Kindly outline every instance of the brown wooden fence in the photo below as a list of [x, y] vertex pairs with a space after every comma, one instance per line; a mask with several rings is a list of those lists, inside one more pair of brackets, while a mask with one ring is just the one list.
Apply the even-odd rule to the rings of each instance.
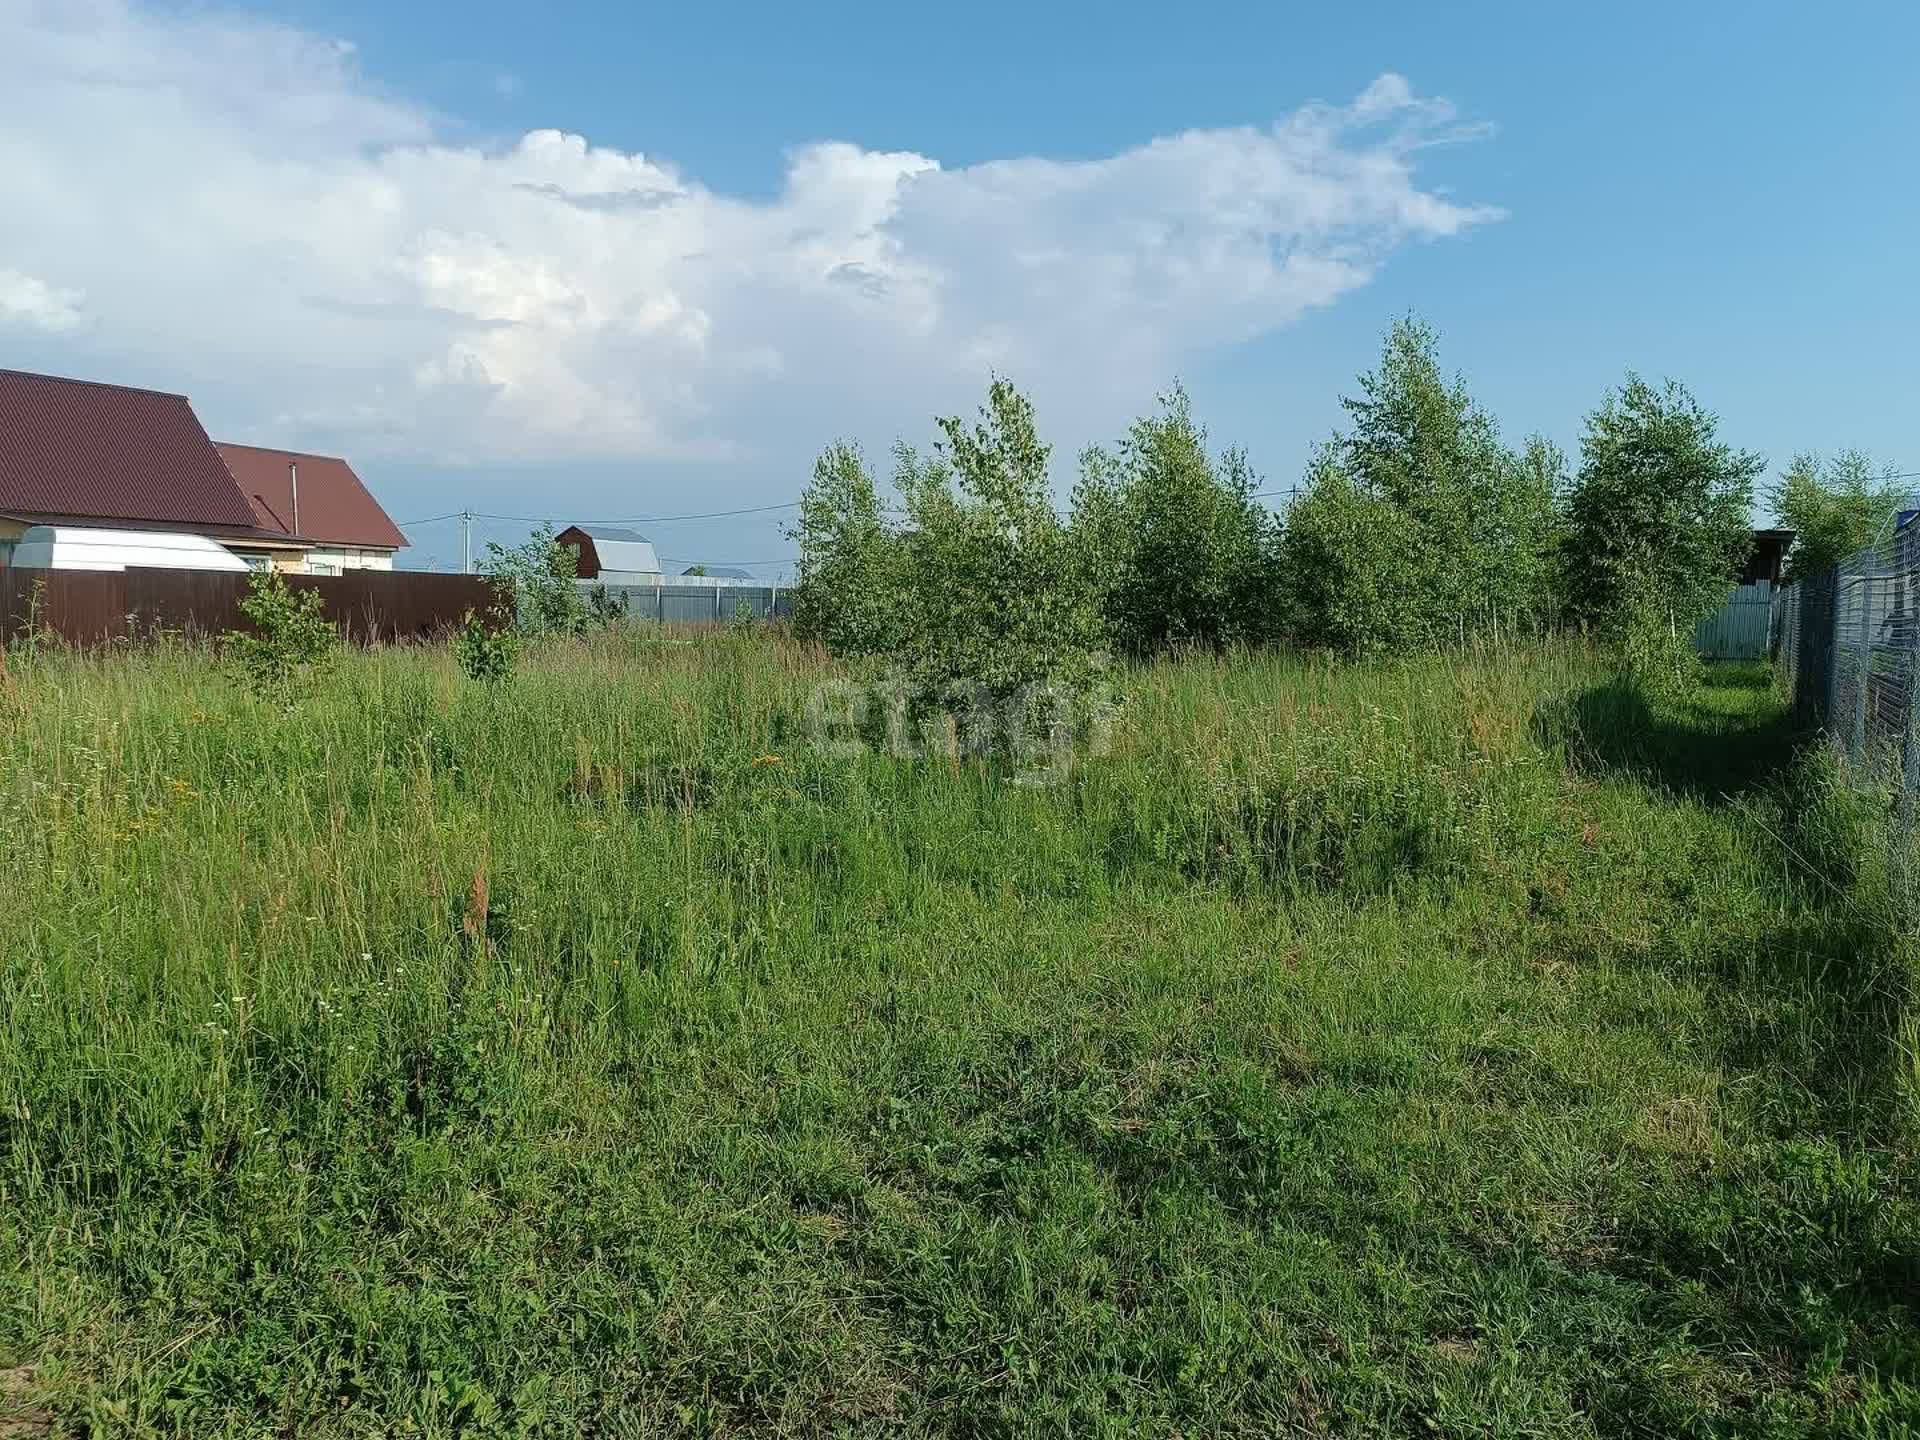
[[[200, 637], [252, 628], [238, 607], [248, 579], [239, 574], [156, 569], [130, 569], [121, 573], [0, 568], [0, 642], [15, 640], [34, 625], [72, 644], [86, 646], [169, 631]], [[435, 637], [457, 623], [468, 608], [485, 609], [493, 593], [482, 577], [411, 572], [357, 571], [337, 576], [287, 576], [291, 589], [319, 591], [328, 612], [349, 640], [366, 643]]]

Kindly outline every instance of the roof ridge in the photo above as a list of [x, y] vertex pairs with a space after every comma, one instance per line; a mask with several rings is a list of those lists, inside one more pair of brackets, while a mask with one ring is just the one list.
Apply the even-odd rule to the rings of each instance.
[[148, 387], [19, 369], [10, 367], [0, 367], [0, 375], [18, 376], [28, 379], [114, 390], [128, 393], [158, 396], [186, 401], [190, 398], [184, 392], [158, 389]]

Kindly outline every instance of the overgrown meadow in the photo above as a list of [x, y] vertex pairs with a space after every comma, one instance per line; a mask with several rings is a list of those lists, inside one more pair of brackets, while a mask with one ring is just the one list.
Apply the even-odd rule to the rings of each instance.
[[1912, 1007], [1913, 947], [1879, 838], [1885, 805], [1838, 788], [1795, 747], [1764, 670], [1718, 670], [1694, 697], [1651, 705], [1575, 645], [1350, 665], [1256, 654], [1162, 660], [1124, 672], [1110, 752], [1043, 786], [989, 760], [824, 754], [811, 743], [808, 702], [837, 667], [775, 634], [668, 637], [640, 628], [533, 646], [510, 681], [472, 684], [443, 649], [354, 653], [290, 707], [260, 698], [199, 649], [8, 658], [0, 715], [0, 1434], [631, 1436], [663, 1434], [1903, 1434], [1920, 1416], [1920, 1039]]

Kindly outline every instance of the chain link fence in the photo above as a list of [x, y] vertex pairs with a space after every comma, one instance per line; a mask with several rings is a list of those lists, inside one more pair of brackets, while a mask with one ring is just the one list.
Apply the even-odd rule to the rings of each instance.
[[1778, 593], [1773, 611], [1774, 647], [1797, 721], [1825, 732], [1848, 769], [1864, 782], [1897, 786], [1908, 797], [1920, 788], [1920, 745], [1915, 742], [1914, 688], [1920, 661], [1920, 524], [1908, 523], [1888, 542], [1856, 553], [1831, 572], [1798, 582]]

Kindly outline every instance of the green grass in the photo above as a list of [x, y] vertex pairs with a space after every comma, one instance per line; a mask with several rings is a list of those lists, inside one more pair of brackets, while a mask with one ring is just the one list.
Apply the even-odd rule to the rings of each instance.
[[1801, 763], [1763, 672], [1722, 670], [1695, 703], [1651, 711], [1572, 650], [1350, 668], [1264, 657], [1170, 663], [1130, 674], [1113, 752], [1052, 789], [962, 762], [824, 759], [806, 747], [806, 699], [828, 671], [800, 650], [730, 635], [679, 646], [617, 636], [541, 650], [499, 695], [463, 683], [439, 652], [358, 654], [291, 715], [260, 704], [196, 652], [16, 660], [0, 686], [0, 1423], [106, 1435], [1201, 1434], [1902, 1434], [1920, 1417], [1920, 1178], [1911, 941], [1891, 900], [1875, 811]]

